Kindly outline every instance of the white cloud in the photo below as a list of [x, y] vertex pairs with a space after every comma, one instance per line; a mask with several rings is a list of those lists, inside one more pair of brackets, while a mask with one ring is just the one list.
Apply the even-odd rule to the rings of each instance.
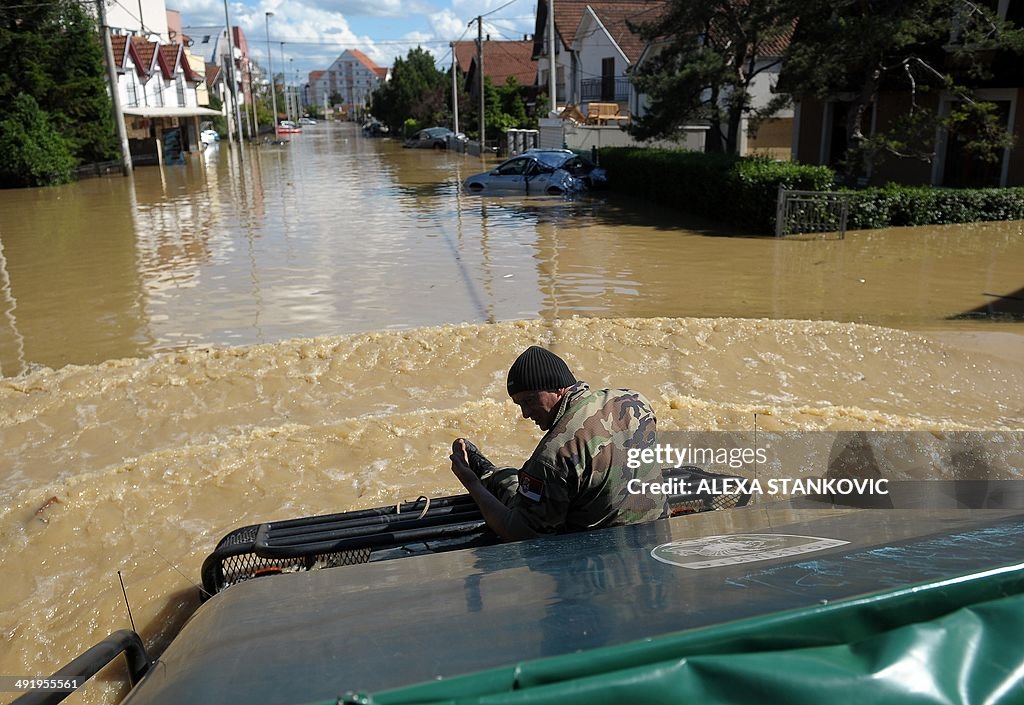
[[429, 23], [435, 37], [444, 39], [455, 40], [459, 39], [465, 32], [468, 36], [468, 28], [467, 21], [453, 13], [451, 9], [446, 8], [440, 12], [432, 13], [428, 18]]
[[[248, 41], [250, 53], [257, 62], [266, 66], [266, 11], [275, 12], [269, 23], [272, 58], [276, 72], [281, 70], [280, 42], [284, 42], [285, 63], [288, 71], [297, 71], [304, 81], [308, 71], [327, 68], [345, 49], [359, 49], [380, 66], [392, 66], [396, 57], [405, 57], [409, 50], [421, 45], [439, 61], [447, 55], [449, 40], [476, 38], [476, 27], [467, 30], [467, 23], [478, 15], [500, 7], [506, 0], [398, 0], [265, 0], [259, 3], [229, 0], [232, 23], [242, 28]], [[484, 32], [494, 39], [522, 39], [523, 34], [532, 33], [535, 0], [519, 0], [484, 21]], [[224, 26], [224, 0], [177, 0], [174, 8], [181, 12], [183, 26]]]

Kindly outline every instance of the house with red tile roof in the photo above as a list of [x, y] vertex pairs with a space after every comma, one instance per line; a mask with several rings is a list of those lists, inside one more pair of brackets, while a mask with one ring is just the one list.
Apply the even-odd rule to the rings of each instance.
[[134, 165], [153, 163], [162, 159], [164, 146], [173, 146], [175, 153], [201, 150], [199, 136], [199, 120], [220, 114], [198, 104], [197, 86], [206, 79], [187, 58], [182, 43], [163, 44], [138, 36], [112, 35], [111, 40], [120, 99]]
[[[531, 94], [536, 94], [532, 89], [536, 84], [537, 65], [533, 57], [533, 41], [528, 39], [516, 41], [497, 41], [488, 39], [483, 42], [483, 55], [484, 75], [496, 86], [504, 85], [510, 77], [520, 85], [530, 89]], [[454, 44], [456, 64], [463, 78], [465, 88], [470, 95], [476, 96], [479, 89], [479, 79], [477, 71], [478, 54], [476, 41], [461, 41]]]
[[[310, 77], [308, 99], [311, 103], [335, 108], [340, 112], [343, 119], [358, 119], [365, 111], [371, 95], [378, 86], [389, 78], [389, 69], [377, 66], [367, 55], [356, 49], [347, 49], [330, 66], [314, 79], [311, 72]], [[341, 98], [336, 105], [329, 105], [332, 96]]]
[[[632, 69], [658, 49], [657, 43], [648, 43], [628, 25], [654, 21], [666, 8], [667, 0], [552, 0], [538, 0], [533, 50], [538, 66], [539, 90], [548, 91], [549, 73], [548, 9], [551, 3], [554, 7], [556, 80], [555, 93], [559, 107], [572, 104], [584, 115], [604, 123], [619, 125], [633, 116], [643, 115], [647, 105], [645, 97], [634, 89], [629, 73]], [[748, 150], [769, 151], [775, 156], [787, 157], [791, 136], [792, 112], [762, 127], [763, 132], [751, 137], [744, 129], [744, 145]], [[761, 76], [753, 91], [755, 105], [766, 104], [770, 97], [779, 68], [775, 67]], [[777, 56], [767, 55], [777, 50], [773, 45], [759, 58], [765, 65], [777, 64]], [[604, 116], [610, 113], [620, 116], [613, 121]], [[781, 54], [786, 45], [783, 41], [777, 51]]]

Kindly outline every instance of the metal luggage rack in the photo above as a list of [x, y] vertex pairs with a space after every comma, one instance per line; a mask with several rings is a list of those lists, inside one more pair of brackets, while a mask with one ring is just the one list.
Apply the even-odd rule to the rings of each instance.
[[[203, 563], [201, 573], [205, 599], [234, 584], [262, 576], [350, 565], [498, 543], [498, 537], [489, 530], [475, 503], [468, 494], [434, 498], [424, 497], [390, 506], [252, 525], [239, 528], [224, 536]], [[750, 495], [742, 493], [725, 494], [701, 493], [695, 489], [669, 497], [672, 516], [741, 507], [749, 503]], [[696, 488], [701, 480], [721, 480], [730, 476], [708, 473], [697, 467], [688, 466], [663, 470], [664, 478], [681, 480], [684, 487]]]

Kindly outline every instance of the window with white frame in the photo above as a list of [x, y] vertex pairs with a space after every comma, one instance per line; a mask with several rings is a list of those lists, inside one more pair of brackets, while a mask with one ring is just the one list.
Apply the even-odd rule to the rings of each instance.
[[129, 107], [139, 107], [138, 90], [138, 82], [136, 74], [134, 70], [130, 70], [125, 73], [126, 102]]

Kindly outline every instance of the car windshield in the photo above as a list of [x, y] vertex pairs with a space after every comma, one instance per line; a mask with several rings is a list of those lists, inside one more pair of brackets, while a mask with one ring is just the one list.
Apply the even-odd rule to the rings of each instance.
[[554, 168], [560, 168], [566, 160], [574, 155], [556, 151], [538, 151], [536, 152], [530, 152], [532, 156], [542, 163]]

